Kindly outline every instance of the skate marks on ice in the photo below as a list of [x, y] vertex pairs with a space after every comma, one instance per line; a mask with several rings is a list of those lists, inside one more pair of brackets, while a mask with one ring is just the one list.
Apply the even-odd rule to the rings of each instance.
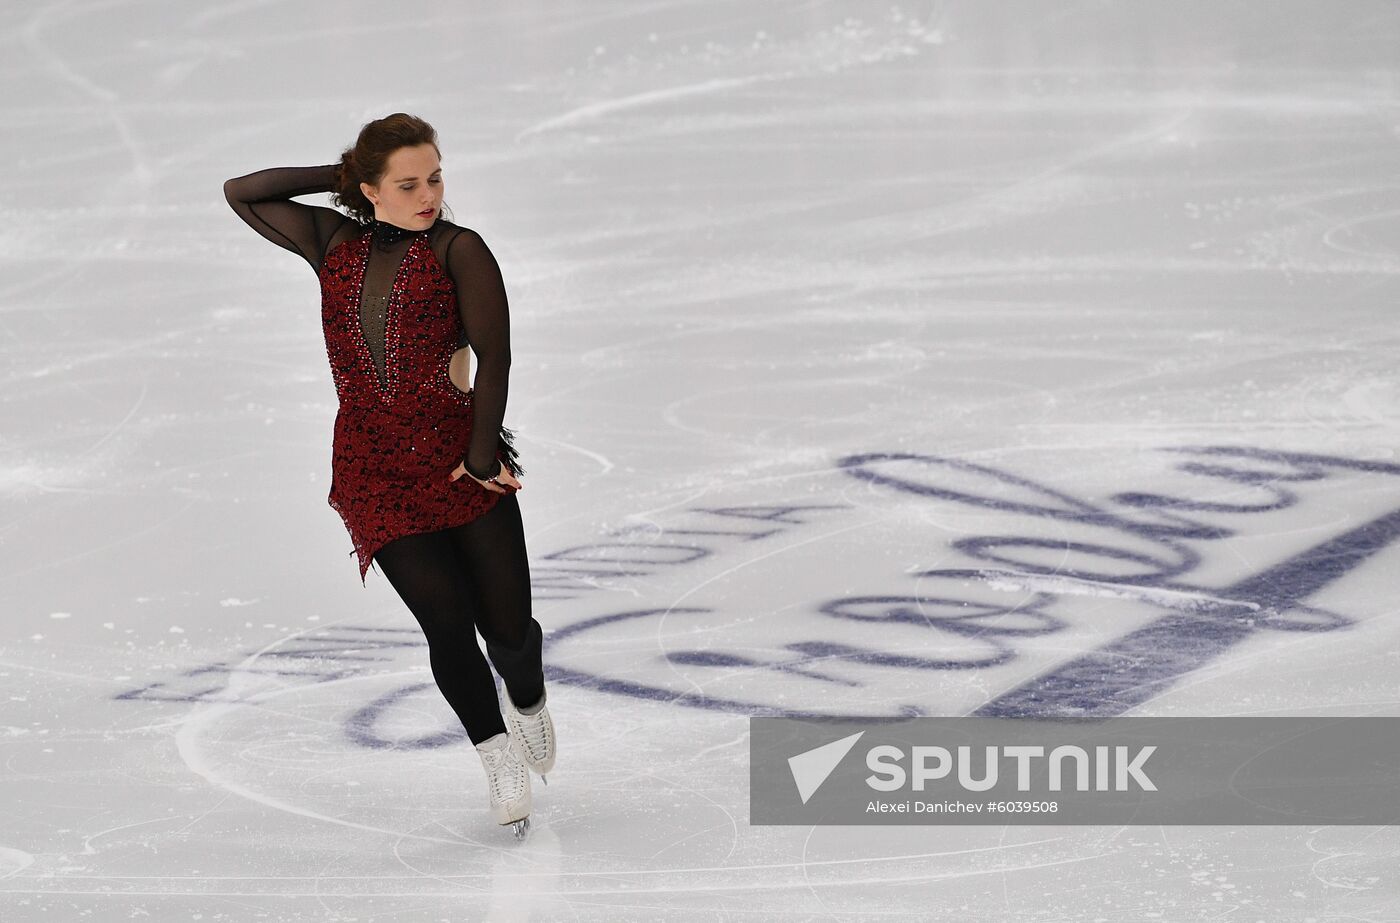
[[[372, 651], [406, 646], [403, 631], [352, 629], [347, 632], [318, 630], [291, 635], [250, 654], [236, 665], [211, 667], [192, 672], [199, 677], [213, 672], [228, 678], [223, 688], [196, 692], [194, 709], [179, 720], [175, 744], [184, 765], [215, 788], [281, 812], [393, 838], [396, 854], [405, 839], [460, 846], [462, 839], [367, 823], [336, 816], [307, 806], [323, 799], [303, 797], [300, 804], [272, 793], [257, 778], [261, 765], [269, 759], [286, 769], [301, 763], [311, 778], [302, 778], [299, 793], [325, 773], [320, 750], [327, 726], [334, 727], [334, 717], [322, 718], [305, 700], [282, 704], [278, 699], [299, 697], [306, 690], [308, 678], [320, 694], [333, 687], [328, 696], [333, 699], [340, 685], [358, 681], [362, 671], [349, 667], [285, 669], [282, 665], [324, 661], [328, 656], [359, 664], [385, 659]], [[282, 738], [273, 742], [259, 741], [256, 730], [244, 734], [238, 727], [267, 729], [269, 718], [282, 725]], [[155, 684], [155, 695], [168, 702], [174, 698], [164, 684]], [[345, 788], [359, 787], [359, 780], [350, 780]], [[141, 698], [141, 689], [125, 698]], [[323, 790], [340, 786], [311, 786]]]

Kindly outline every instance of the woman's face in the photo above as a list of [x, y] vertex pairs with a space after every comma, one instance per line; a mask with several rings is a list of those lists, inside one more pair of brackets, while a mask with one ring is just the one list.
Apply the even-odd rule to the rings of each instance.
[[429, 227], [435, 222], [441, 207], [443, 189], [440, 161], [435, 147], [428, 142], [420, 145], [399, 148], [388, 157], [385, 173], [377, 186], [362, 182], [359, 187], [373, 204], [376, 218], [405, 228], [417, 230]]

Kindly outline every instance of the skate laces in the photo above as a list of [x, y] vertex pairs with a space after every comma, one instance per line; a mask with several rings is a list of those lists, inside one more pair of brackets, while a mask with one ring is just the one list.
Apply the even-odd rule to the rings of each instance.
[[546, 718], [546, 708], [542, 707], [533, 715], [527, 715], [515, 709], [512, 722], [516, 725], [517, 737], [534, 760], [542, 760], [549, 753], [552, 743], [550, 723]]
[[504, 746], [480, 751], [487, 769], [491, 798], [494, 803], [505, 803], [517, 800], [522, 796], [528, 781], [523, 772], [524, 767], [509, 742]]

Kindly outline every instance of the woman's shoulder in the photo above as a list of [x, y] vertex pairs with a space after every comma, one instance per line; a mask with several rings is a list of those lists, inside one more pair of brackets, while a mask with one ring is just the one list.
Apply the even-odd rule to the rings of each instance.
[[347, 245], [361, 239], [370, 232], [371, 227], [369, 223], [360, 222], [349, 218], [331, 237], [332, 242], [325, 253], [327, 257], [332, 253], [343, 250]]
[[463, 243], [484, 244], [482, 236], [475, 229], [457, 224], [445, 218], [439, 217], [437, 222], [433, 229], [433, 233], [441, 239], [445, 244], [450, 244], [461, 236]]
[[433, 248], [451, 274], [479, 271], [485, 264], [494, 263], [494, 257], [481, 234], [475, 229], [440, 218], [437, 225], [432, 229]]

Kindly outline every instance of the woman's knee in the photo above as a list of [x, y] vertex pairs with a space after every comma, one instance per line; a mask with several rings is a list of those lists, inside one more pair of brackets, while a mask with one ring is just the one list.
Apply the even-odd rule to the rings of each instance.
[[538, 624], [533, 618], [528, 616], [523, 622], [514, 624], [488, 623], [484, 619], [477, 624], [477, 629], [490, 645], [520, 652], [533, 644], [539, 643], [542, 639]]

